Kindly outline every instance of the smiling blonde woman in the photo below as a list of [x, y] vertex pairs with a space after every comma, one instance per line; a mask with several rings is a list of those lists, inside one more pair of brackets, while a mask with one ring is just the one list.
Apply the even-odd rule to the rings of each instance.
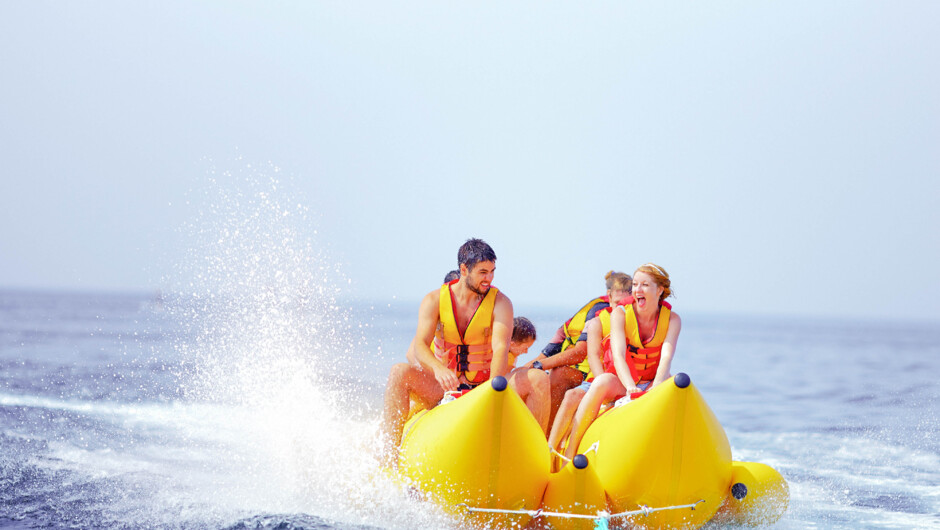
[[610, 335], [604, 347], [604, 373], [596, 377], [580, 404], [571, 425], [571, 431], [564, 455], [570, 459], [575, 455], [582, 437], [595, 418], [602, 404], [627, 396], [634, 399], [670, 377], [671, 365], [681, 327], [681, 320], [665, 299], [673, 294], [669, 274], [661, 267], [650, 262], [637, 268], [633, 276], [632, 303], [615, 308], [611, 314]]

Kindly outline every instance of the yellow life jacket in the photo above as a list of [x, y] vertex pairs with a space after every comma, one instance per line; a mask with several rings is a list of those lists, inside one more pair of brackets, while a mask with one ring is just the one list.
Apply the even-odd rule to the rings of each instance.
[[464, 375], [471, 384], [476, 385], [486, 381], [490, 376], [490, 368], [493, 352], [491, 339], [494, 316], [494, 308], [498, 289], [491, 286], [477, 308], [462, 337], [458, 330], [451, 287], [456, 281], [442, 285], [439, 298], [439, 320], [432, 346], [435, 356], [458, 376]]
[[591, 300], [563, 324], [562, 328], [565, 335], [560, 351], [564, 351], [577, 343], [586, 323], [587, 318], [587, 314], [593, 306], [599, 303], [609, 303], [609, 297], [605, 295]]
[[[610, 318], [613, 307], [608, 307], [597, 312], [594, 318], [598, 319], [602, 327], [602, 337], [609, 337], [610, 331]], [[592, 371], [587, 356], [582, 362], [575, 366], [580, 371], [585, 374], [585, 381], [589, 381], [593, 379], [594, 375]]]
[[[638, 385], [646, 382], [650, 382], [654, 379], [659, 365], [661, 349], [667, 335], [672, 306], [667, 302], [661, 302], [656, 328], [653, 338], [647, 344], [641, 341], [636, 315], [632, 304], [624, 306], [625, 318], [624, 328], [627, 341], [626, 361], [634, 381]], [[605, 372], [616, 374], [608, 337], [605, 341], [604, 354]]]

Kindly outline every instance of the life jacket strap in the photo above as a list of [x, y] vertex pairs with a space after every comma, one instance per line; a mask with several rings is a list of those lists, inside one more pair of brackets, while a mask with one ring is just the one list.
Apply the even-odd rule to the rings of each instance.
[[491, 351], [491, 344], [479, 344], [475, 345], [457, 344], [448, 342], [439, 337], [434, 337], [434, 346], [440, 351], [450, 354], [451, 352], [465, 354], [478, 353], [482, 352], [485, 353]]
[[483, 381], [488, 377], [490, 364], [492, 359], [492, 352], [491, 345], [487, 344], [471, 345], [450, 343], [439, 337], [435, 337], [434, 342], [436, 356], [450, 369], [458, 373], [477, 372], [485, 372]]
[[[628, 365], [632, 376], [636, 384], [640, 384], [652, 381], [655, 377], [661, 350], [661, 346], [650, 348], [638, 348], [627, 343], [627, 349], [629, 353], [627, 357]], [[641, 364], [644, 368], [638, 368]]]
[[[627, 344], [627, 350], [637, 358], [641, 358], [656, 357], [652, 354], [657, 354], [662, 350], [661, 346], [657, 347], [649, 348], [638, 348], [632, 345]], [[644, 357], [638, 357], [642, 355]]]

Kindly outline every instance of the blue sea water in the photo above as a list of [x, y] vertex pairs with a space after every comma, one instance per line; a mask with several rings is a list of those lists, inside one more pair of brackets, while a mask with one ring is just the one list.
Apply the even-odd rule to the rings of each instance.
[[[340, 287], [349, 282], [311, 232], [311, 216], [294, 194], [270, 176], [277, 168], [246, 166], [233, 172], [212, 173], [201, 215], [180, 230], [181, 244], [190, 249], [164, 283], [164, 293], [31, 292], [0, 289], [0, 528], [330, 528], [456, 528], [461, 524], [432, 505], [408, 495], [376, 468], [375, 438], [388, 368], [401, 360], [414, 331], [418, 304], [387, 300], [348, 300]], [[675, 301], [684, 325], [672, 369], [689, 374], [727, 431], [734, 459], [767, 463], [787, 477], [791, 494], [790, 508], [777, 528], [940, 528], [940, 384], [940, 327], [937, 323], [850, 321], [688, 313]], [[525, 312], [544, 339], [577, 308], [545, 308]]]
[[[267, 277], [265, 288], [248, 284], [219, 293], [197, 289], [184, 295], [0, 291], [0, 528], [448, 528], [460, 525], [431, 505], [407, 496], [375, 470], [373, 443], [388, 366], [400, 360], [413, 332], [416, 306], [386, 302], [341, 301], [308, 282], [306, 290], [285, 289]], [[673, 369], [688, 373], [725, 427], [736, 459], [764, 462], [778, 469], [790, 481], [791, 507], [776, 528], [940, 528], [940, 385], [940, 330], [930, 323], [864, 322], [683, 313], [683, 331]], [[530, 316], [542, 337], [548, 337], [569, 310], [546, 308]]]

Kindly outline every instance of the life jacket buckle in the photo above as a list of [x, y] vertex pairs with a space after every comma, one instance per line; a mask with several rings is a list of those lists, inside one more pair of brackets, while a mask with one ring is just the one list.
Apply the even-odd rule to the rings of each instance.
[[455, 359], [457, 366], [458, 371], [465, 372], [469, 370], [469, 361], [468, 357], [469, 353], [469, 346], [464, 344], [455, 346]]

